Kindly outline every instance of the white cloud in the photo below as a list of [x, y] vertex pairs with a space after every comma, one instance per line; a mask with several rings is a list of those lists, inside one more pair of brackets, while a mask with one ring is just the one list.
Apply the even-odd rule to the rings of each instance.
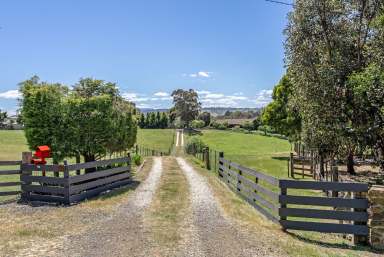
[[21, 95], [18, 90], [7, 90], [9, 91], [1, 92], [0, 94], [0, 98], [9, 99], [17, 99], [21, 97]]
[[123, 92], [122, 97], [129, 101], [136, 102], [134, 103], [139, 102], [144, 102], [148, 101], [148, 98], [146, 97], [141, 97], [139, 94], [135, 93], [130, 93], [126, 92], [128, 93], [124, 93]]
[[197, 94], [202, 95], [206, 95], [212, 93], [210, 91], [200, 90], [202, 91], [197, 90], [197, 92], [196, 90]]
[[220, 93], [210, 93], [205, 95], [202, 97], [207, 98], [213, 99], [224, 98], [225, 96], [225, 95]]
[[[210, 78], [212, 73], [213, 72], [203, 71], [197, 71], [199, 72], [189, 74], [188, 76], [194, 78]], [[184, 77], [187, 74], [183, 74]]]
[[[229, 94], [204, 90], [197, 90], [198, 95], [203, 107], [263, 107], [268, 104], [271, 100], [272, 90], [265, 89], [256, 92], [252, 95], [245, 95], [241, 92]], [[123, 97], [128, 100], [136, 103], [138, 108], [169, 108], [172, 104], [172, 97], [167, 93], [159, 91], [150, 95], [128, 92], [123, 94]]]
[[165, 97], [169, 96], [169, 94], [165, 92], [158, 92], [154, 93], [154, 96], [161, 97]]

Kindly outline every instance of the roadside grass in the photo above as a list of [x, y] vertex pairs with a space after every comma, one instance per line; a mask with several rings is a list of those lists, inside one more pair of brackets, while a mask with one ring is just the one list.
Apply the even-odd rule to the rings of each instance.
[[168, 152], [172, 147], [175, 134], [175, 130], [173, 129], [138, 129], [137, 138], [137, 144], [140, 146], [155, 150], [161, 151], [164, 152]]
[[281, 230], [280, 226], [273, 223], [265, 218], [255, 209], [231, 190], [222, 182], [217, 177], [217, 173], [209, 171], [201, 167], [201, 162], [190, 156], [185, 156], [198, 172], [206, 178], [212, 189], [215, 197], [219, 202], [225, 215], [232, 220], [236, 222], [246, 231], [250, 231], [256, 235], [261, 234], [264, 236], [266, 241], [270, 241], [272, 248], [281, 251], [281, 256], [304, 257], [313, 257], [322, 256], [327, 257], [346, 256], [350, 257], [357, 256], [381, 256], [374, 253], [369, 247], [352, 245], [350, 241], [337, 234], [326, 234], [322, 233], [297, 231], [286, 233]]
[[151, 228], [153, 239], [158, 247], [155, 251], [163, 253], [165, 255], [171, 251], [176, 251], [181, 240], [183, 240], [183, 225], [184, 219], [189, 209], [189, 193], [187, 180], [181, 171], [175, 159], [171, 157], [163, 157], [163, 172], [158, 189], [156, 191], [153, 201], [145, 218], [148, 222], [144, 222]]
[[49, 206], [33, 207], [26, 205], [14, 204], [0, 205], [0, 222], [1, 226], [0, 233], [0, 256], [19, 256], [23, 253], [29, 253], [33, 252], [31, 248], [38, 247], [42, 247], [44, 251], [49, 252], [50, 247], [58, 247], [63, 241], [62, 237], [74, 235], [81, 233], [95, 226], [98, 221], [102, 218], [108, 218], [119, 208], [115, 208], [127, 200], [127, 196], [131, 194], [134, 190], [148, 175], [152, 165], [152, 159], [148, 158], [142, 169], [138, 172], [134, 170], [134, 180], [136, 183], [109, 192], [100, 196], [69, 207], [53, 207]]

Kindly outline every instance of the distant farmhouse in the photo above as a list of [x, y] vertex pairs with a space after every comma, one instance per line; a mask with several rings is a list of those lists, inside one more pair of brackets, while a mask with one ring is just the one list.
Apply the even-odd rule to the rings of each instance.
[[22, 125], [18, 123], [18, 115], [10, 115], [12, 116], [8, 116], [0, 125], [0, 128], [3, 129], [13, 129], [18, 130], [23, 129], [23, 127]]

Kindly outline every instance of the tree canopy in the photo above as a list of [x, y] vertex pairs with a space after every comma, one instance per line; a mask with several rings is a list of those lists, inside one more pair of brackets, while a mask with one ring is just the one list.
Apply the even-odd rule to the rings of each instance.
[[322, 158], [327, 155], [332, 157], [338, 154], [352, 156], [358, 148], [361, 140], [360, 130], [354, 127], [359, 121], [359, 105], [355, 96], [359, 94], [356, 90], [356, 78], [349, 82], [350, 77], [357, 73], [361, 72], [373, 62], [382, 63], [383, 41], [382, 22], [383, 0], [347, 1], [305, 0], [296, 0], [294, 9], [289, 15], [289, 22], [285, 31], [287, 38], [285, 45], [287, 70], [293, 87], [293, 105], [298, 107], [302, 121], [302, 139], [309, 147], [317, 149]]
[[272, 96], [273, 101], [264, 108], [262, 115], [262, 122], [263, 124], [271, 126], [274, 130], [280, 134], [287, 136], [292, 139], [295, 140], [299, 139], [301, 130], [301, 122], [300, 115], [297, 109], [296, 109], [288, 104], [292, 96], [292, 86], [289, 79], [287, 75], [284, 75], [280, 81], [274, 88]]
[[201, 108], [201, 104], [198, 100], [198, 94], [192, 89], [187, 90], [179, 89], [178, 89], [174, 91], [173, 90], [172, 94], [174, 106], [174, 109], [176, 113], [177, 117], [179, 117], [182, 123], [182, 126], [186, 127], [190, 126], [190, 122], [198, 117]]
[[136, 110], [133, 104], [125, 100], [121, 97], [115, 84], [89, 78], [82, 79], [71, 90], [67, 87], [60, 84], [52, 84], [44, 82], [40, 82], [38, 77], [34, 77], [19, 84], [23, 96], [21, 104], [21, 114], [25, 129], [26, 138], [31, 149], [39, 145], [49, 145], [53, 152], [53, 158], [57, 161], [67, 157], [82, 155], [86, 161], [92, 161], [111, 153], [125, 151], [132, 147], [136, 140], [137, 127], [135, 117]]

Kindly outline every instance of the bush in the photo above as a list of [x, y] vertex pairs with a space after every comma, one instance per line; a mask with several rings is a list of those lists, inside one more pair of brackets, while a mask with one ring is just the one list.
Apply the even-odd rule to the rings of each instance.
[[196, 136], [192, 136], [188, 141], [185, 147], [185, 151], [189, 154], [194, 154], [203, 152], [203, 149], [207, 147], [207, 145], [202, 141], [200, 137]]
[[140, 155], [136, 154], [134, 155], [133, 155], [132, 159], [135, 165], [138, 166], [142, 163], [142, 157]]
[[193, 120], [191, 123], [191, 127], [196, 129], [199, 128], [203, 128], [205, 125], [204, 121], [200, 120]]

